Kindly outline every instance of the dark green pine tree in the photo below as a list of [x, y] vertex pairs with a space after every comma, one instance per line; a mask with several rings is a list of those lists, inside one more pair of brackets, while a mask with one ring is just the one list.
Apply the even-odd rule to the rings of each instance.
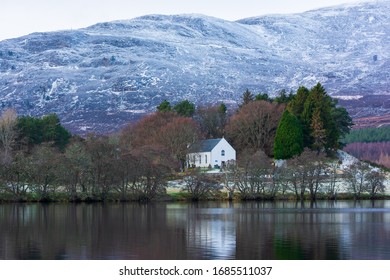
[[253, 94], [248, 90], [250, 89], [248, 89], [243, 93], [242, 98], [242, 104], [238, 107], [241, 107], [255, 100], [255, 98]]
[[194, 115], [195, 111], [195, 105], [187, 100], [184, 100], [174, 106], [173, 109], [178, 115], [185, 117], [191, 117]]
[[42, 127], [42, 131], [43, 141], [46, 142], [54, 142], [54, 146], [58, 148], [63, 151], [69, 142], [72, 134], [61, 125], [59, 117], [55, 114], [48, 114], [50, 115], [43, 116], [41, 119]]
[[304, 131], [304, 147], [312, 147], [314, 141], [313, 136], [312, 125], [314, 112], [318, 110], [319, 117], [318, 117], [322, 124], [323, 128], [326, 132], [326, 142], [324, 146], [327, 150], [332, 149], [338, 147], [339, 132], [336, 125], [335, 121], [332, 116], [332, 111], [334, 107], [334, 104], [331, 97], [328, 95], [323, 87], [320, 83], [316, 83], [318, 84], [312, 88], [304, 104], [304, 109], [301, 115], [301, 120], [305, 128]]
[[60, 150], [64, 150], [66, 146], [69, 142], [71, 137], [71, 133], [63, 127], [60, 123], [59, 117], [55, 114], [51, 114], [38, 118], [25, 116], [18, 118], [18, 122], [17, 125], [19, 133], [19, 137], [18, 142], [27, 144], [29, 149], [36, 145], [40, 144], [44, 142], [52, 142], [54, 146], [60, 149]]
[[306, 87], [302, 86], [298, 88], [297, 93], [288, 105], [287, 108], [292, 114], [299, 118], [301, 118], [301, 116], [304, 110], [304, 105], [308, 96], [310, 92]]
[[276, 133], [274, 145], [274, 159], [287, 159], [291, 158], [296, 155], [300, 154], [303, 150], [303, 133], [302, 126], [300, 122], [297, 117], [292, 114], [287, 110], [285, 110], [279, 123]]
[[331, 113], [333, 119], [337, 128], [339, 139], [338, 138], [339, 144], [339, 148], [343, 146], [343, 143], [341, 143], [340, 139], [343, 138], [350, 133], [353, 123], [352, 119], [347, 111], [344, 107], [341, 107], [337, 106], [337, 100], [333, 99], [333, 107]]
[[222, 102], [218, 108], [218, 111], [220, 119], [221, 128], [222, 132], [224, 127], [225, 127], [227, 120], [227, 108], [225, 104], [223, 103]]
[[226, 105], [223, 103], [221, 103], [218, 109], [220, 114], [225, 115], [226, 115], [227, 109]]
[[293, 99], [294, 95], [291, 91], [290, 94], [287, 95], [286, 90], [284, 89], [282, 89], [277, 97], [275, 97], [274, 102], [278, 103], [279, 104], [287, 104]]
[[267, 93], [260, 93], [256, 95], [255, 98], [256, 101], [261, 100], [263, 100], [268, 102], [272, 102], [273, 101], [272, 98], [271, 99]]
[[322, 151], [325, 147], [327, 141], [327, 137], [326, 130], [324, 129], [322, 121], [321, 122], [320, 110], [317, 108], [314, 112], [312, 117], [311, 126], [311, 136], [313, 140], [312, 146], [311, 148], [316, 151], [318, 152]]
[[169, 101], [165, 100], [157, 106], [157, 111], [160, 112], [171, 112], [172, 110], [172, 108]]

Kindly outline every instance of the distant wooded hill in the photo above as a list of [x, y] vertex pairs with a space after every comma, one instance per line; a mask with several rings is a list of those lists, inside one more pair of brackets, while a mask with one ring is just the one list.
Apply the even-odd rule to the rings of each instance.
[[374, 163], [390, 168], [390, 126], [384, 126], [386, 127], [374, 128], [367, 128], [354, 130], [350, 131], [342, 141], [343, 143], [347, 144], [343, 150], [361, 160], [365, 160]]
[[386, 127], [374, 128], [367, 128], [355, 130], [350, 131], [343, 140], [344, 143], [347, 144], [359, 142], [369, 143], [370, 142], [383, 142], [390, 141], [390, 126], [384, 126]]

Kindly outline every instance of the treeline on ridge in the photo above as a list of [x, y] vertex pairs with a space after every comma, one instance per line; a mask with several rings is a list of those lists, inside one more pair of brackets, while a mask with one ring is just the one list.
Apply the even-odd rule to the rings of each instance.
[[[26, 117], [18, 117], [12, 109], [4, 111], [0, 119], [0, 193], [4, 199], [21, 201], [30, 200], [44, 201], [57, 200], [83, 201], [124, 200], [147, 200], [167, 198], [166, 191], [168, 181], [184, 175], [184, 188], [194, 200], [206, 197], [221, 184], [228, 185], [221, 176], [217, 181], [199, 171], [186, 170], [186, 158], [189, 146], [202, 139], [225, 137], [237, 151], [238, 159], [235, 171], [225, 171], [238, 176], [232, 181], [237, 183], [235, 189], [242, 197], [256, 199], [269, 197], [261, 186], [279, 186], [273, 188], [273, 199], [282, 190], [295, 193], [294, 186], [303, 185], [296, 198], [303, 199], [310, 191], [311, 185], [298, 181], [290, 181], [297, 175], [289, 171], [282, 176], [279, 169], [270, 163], [275, 159], [299, 160], [303, 156], [312, 166], [322, 154], [332, 155], [342, 144], [339, 139], [349, 132], [352, 122], [346, 110], [338, 106], [336, 101], [328, 95], [320, 83], [310, 89], [301, 86], [296, 94], [281, 92], [278, 97], [272, 99], [266, 94], [253, 95], [248, 89], [242, 96], [242, 101], [237, 110], [230, 112], [224, 104], [195, 107], [188, 99], [172, 106], [169, 101], [164, 101], [157, 107], [157, 111], [134, 123], [129, 124], [119, 132], [111, 135], [99, 135], [91, 134], [84, 138], [73, 136], [62, 127], [56, 114], [40, 118]], [[260, 163], [253, 165], [246, 161], [247, 155], [255, 155], [264, 154]], [[268, 180], [275, 175], [285, 179]], [[317, 177], [317, 188], [321, 180], [326, 177]], [[240, 182], [245, 182], [241, 185], [250, 189], [238, 188]], [[252, 171], [244, 173], [250, 167]], [[364, 184], [366, 192], [368, 183]]]

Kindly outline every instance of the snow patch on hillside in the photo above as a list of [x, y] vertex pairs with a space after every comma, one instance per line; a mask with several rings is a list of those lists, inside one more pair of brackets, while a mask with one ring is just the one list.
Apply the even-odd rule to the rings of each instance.
[[[165, 98], [172, 103], [187, 99], [198, 104], [216, 104], [223, 100], [229, 100], [233, 108], [247, 88], [255, 94], [263, 92], [275, 97], [282, 89], [295, 91], [299, 86], [313, 87], [318, 81], [322, 83], [330, 95], [349, 100], [375, 94], [390, 94], [388, 70], [390, 63], [390, 14], [390, 1], [377, 1], [361, 4], [333, 7], [292, 15], [272, 15], [234, 21], [229, 21], [195, 14], [166, 16], [152, 15], [129, 20], [101, 23], [81, 30], [31, 34], [23, 37], [0, 42], [0, 105], [4, 107], [14, 106], [20, 115], [37, 115], [57, 113], [63, 122], [70, 123], [76, 118], [78, 127], [72, 127], [73, 132], [84, 132], [89, 127], [100, 133], [114, 132], [130, 120], [140, 117], [137, 112], [152, 112]], [[383, 106], [381, 113], [390, 113], [390, 109]], [[81, 117], [75, 110], [87, 113]], [[109, 112], [110, 118], [105, 118]]]
[[339, 159], [341, 162], [340, 168], [341, 170], [345, 170], [349, 168], [350, 166], [359, 162], [359, 160], [351, 155], [341, 150], [338, 150], [337, 153], [337, 155]]

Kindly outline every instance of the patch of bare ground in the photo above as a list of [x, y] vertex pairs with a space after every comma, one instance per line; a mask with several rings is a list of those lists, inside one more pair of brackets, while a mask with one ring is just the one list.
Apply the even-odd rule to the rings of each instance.
[[359, 118], [353, 119], [354, 124], [353, 129], [359, 129], [371, 127], [375, 127], [390, 126], [390, 114], [386, 114], [386, 115], [379, 116], [375, 116]]

